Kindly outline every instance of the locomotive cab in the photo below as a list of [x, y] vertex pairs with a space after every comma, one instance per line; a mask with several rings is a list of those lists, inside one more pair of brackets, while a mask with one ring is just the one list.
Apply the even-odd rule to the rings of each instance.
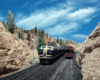
[[52, 53], [53, 47], [51, 46], [43, 46], [40, 48], [39, 55], [40, 59], [40, 63], [48, 63], [48, 60], [49, 62], [51, 58], [52, 60]]

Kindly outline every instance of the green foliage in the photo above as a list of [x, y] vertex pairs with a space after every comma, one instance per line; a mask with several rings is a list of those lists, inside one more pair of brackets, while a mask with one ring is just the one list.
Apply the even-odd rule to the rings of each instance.
[[15, 24], [14, 15], [15, 17], [14, 12], [12, 15], [11, 11], [9, 11], [7, 19], [8, 31], [12, 33], [13, 35], [15, 28]]
[[45, 43], [42, 37], [41, 31], [39, 31], [39, 33], [38, 44], [37, 49], [39, 53], [40, 47], [45, 45]]
[[37, 37], [37, 26], [35, 26], [35, 31]]
[[20, 37], [22, 40], [22, 29], [21, 27], [21, 32]]
[[18, 33], [18, 37], [21, 38], [20, 35], [20, 30]]
[[30, 46], [30, 41], [28, 41], [28, 46]]
[[63, 46], [63, 42], [61, 38], [60, 41], [60, 45]]
[[57, 42], [59, 42], [59, 37], [57, 35]]
[[7, 26], [3, 20], [2, 22], [3, 26], [7, 29]]
[[28, 46], [30, 46], [30, 33], [28, 31], [27, 41], [28, 39]]
[[27, 40], [30, 41], [30, 33], [28, 33]]
[[66, 41], [67, 46], [68, 45], [68, 41]]
[[24, 40], [24, 34], [22, 34], [22, 40]]
[[37, 33], [37, 26], [35, 26], [35, 33]]
[[57, 46], [56, 42], [53, 41], [53, 46]]
[[45, 33], [44, 29], [42, 29], [41, 33], [42, 39]]
[[47, 33], [47, 39], [48, 37], [48, 31]]
[[31, 49], [33, 49], [33, 45], [32, 44]]

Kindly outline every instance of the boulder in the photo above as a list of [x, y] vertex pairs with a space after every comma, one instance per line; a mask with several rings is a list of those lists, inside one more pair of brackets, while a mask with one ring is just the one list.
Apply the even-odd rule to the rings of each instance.
[[99, 66], [100, 62], [100, 22], [98, 25], [87, 38], [83, 43], [81, 49], [80, 48], [79, 53], [76, 59], [78, 64], [81, 68], [81, 73], [83, 77], [83, 80], [100, 80], [100, 64]]
[[6, 30], [6, 29], [0, 21], [0, 74], [11, 72], [17, 70], [21, 68], [25, 65], [27, 65], [30, 60], [31, 62], [33, 58], [33, 54], [31, 50], [30, 49], [26, 47], [26, 45], [12, 34]]

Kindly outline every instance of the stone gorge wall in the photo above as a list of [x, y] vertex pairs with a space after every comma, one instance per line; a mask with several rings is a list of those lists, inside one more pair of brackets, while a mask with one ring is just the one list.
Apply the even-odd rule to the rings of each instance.
[[19, 69], [23, 66], [27, 64], [27, 63], [33, 59], [32, 51], [25, 46], [25, 44], [20, 41], [10, 33], [7, 31], [5, 27], [4, 28], [2, 23], [0, 23], [0, 74], [9, 72]]
[[78, 55], [76, 59], [78, 63], [78, 64], [81, 68], [81, 73], [83, 77], [83, 80], [100, 80], [100, 22], [98, 25], [87, 38], [82, 45], [82, 49], [81, 47], [80, 52]]

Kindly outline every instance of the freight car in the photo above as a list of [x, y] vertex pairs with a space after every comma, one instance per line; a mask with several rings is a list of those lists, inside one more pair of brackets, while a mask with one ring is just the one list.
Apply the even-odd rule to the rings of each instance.
[[74, 52], [74, 48], [69, 45], [65, 47], [65, 58], [73, 58]]
[[54, 61], [62, 55], [64, 54], [64, 47], [60, 47], [46, 46], [42, 46], [41, 48], [40, 46], [39, 56], [41, 65], [42, 64], [46, 64], [54, 62]]

